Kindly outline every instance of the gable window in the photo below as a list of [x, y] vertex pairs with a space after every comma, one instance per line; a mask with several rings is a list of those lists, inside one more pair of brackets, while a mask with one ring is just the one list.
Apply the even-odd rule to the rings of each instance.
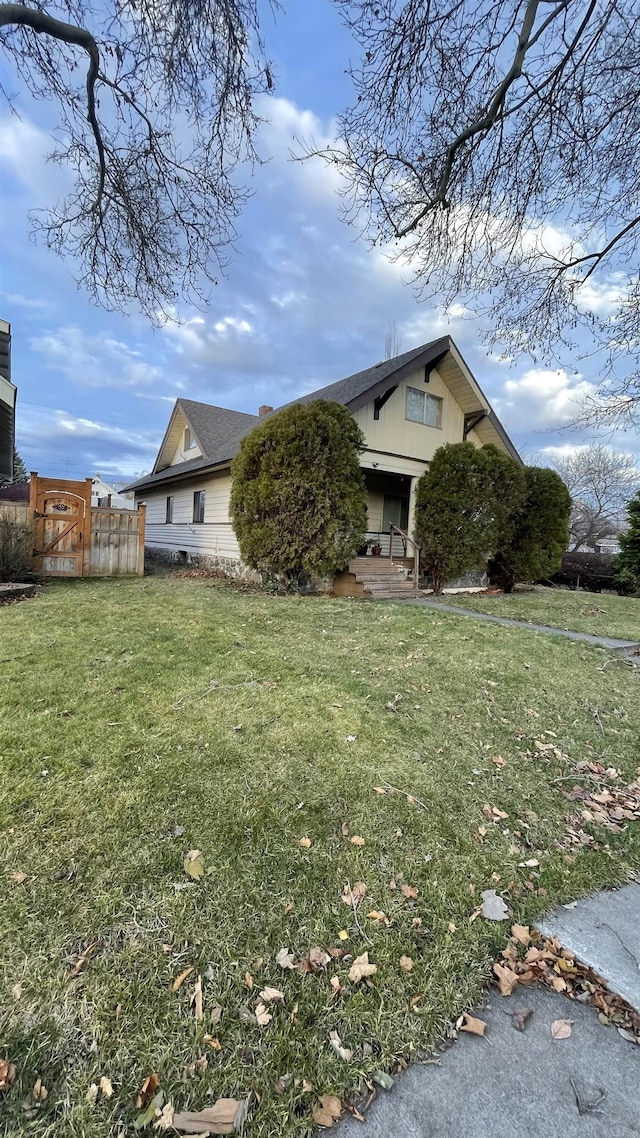
[[195, 491], [193, 497], [193, 523], [197, 523], [200, 524], [204, 522], [205, 502], [205, 491]]
[[166, 512], [165, 523], [170, 525], [173, 521], [173, 516], [174, 496], [166, 496]]
[[410, 421], [424, 424], [432, 427], [441, 428], [442, 424], [442, 409], [443, 399], [408, 386], [406, 404], [406, 419]]
[[194, 448], [197, 444], [195, 439], [192, 434], [190, 428], [186, 427], [184, 431], [184, 437], [183, 446], [184, 452]]

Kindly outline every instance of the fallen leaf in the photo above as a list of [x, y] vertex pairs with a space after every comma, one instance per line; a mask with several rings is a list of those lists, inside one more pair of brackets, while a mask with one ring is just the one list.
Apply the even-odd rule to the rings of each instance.
[[[412, 928], [420, 928], [422, 924], [422, 917], [414, 917], [411, 922]], [[455, 926], [453, 928], [455, 931]]]
[[98, 1093], [99, 1089], [97, 1083], [92, 1083], [89, 1087], [87, 1091], [85, 1096], [85, 1100], [89, 1105], [94, 1106], [97, 1100]]
[[164, 1104], [164, 1095], [161, 1089], [156, 1095], [152, 1098], [142, 1112], [135, 1119], [133, 1125], [136, 1131], [146, 1128], [150, 1124], [160, 1115]]
[[174, 1112], [172, 1126], [182, 1134], [195, 1134], [200, 1135], [207, 1134], [224, 1135], [240, 1133], [248, 1113], [249, 1099], [242, 1100], [222, 1098], [217, 1100], [213, 1106], [198, 1112]]
[[551, 1035], [553, 1040], [562, 1040], [570, 1037], [572, 1033], [572, 1021], [568, 1019], [557, 1019], [552, 1022], [551, 1027]]
[[201, 1021], [203, 1018], [203, 1005], [202, 984], [202, 980], [199, 975], [195, 983], [192, 997], [192, 1001], [194, 1008], [194, 1016], [196, 1021]]
[[348, 975], [350, 981], [354, 983], [373, 975], [377, 972], [377, 965], [369, 963], [368, 952], [365, 952], [354, 960]]
[[533, 868], [539, 866], [540, 863], [538, 859], [531, 858], [519, 863], [519, 867], [524, 868], [524, 867], [529, 868]]
[[111, 1082], [107, 1076], [101, 1076], [99, 1083], [99, 1088], [102, 1095], [106, 1098], [112, 1097], [113, 1093], [113, 1087]]
[[179, 990], [179, 989], [190, 974], [195, 970], [195, 966], [192, 965], [183, 970], [173, 981], [171, 985], [171, 991], [175, 992]]
[[153, 1124], [153, 1128], [160, 1131], [165, 1131], [173, 1128], [174, 1108], [172, 1102], [167, 1102], [162, 1109]]
[[284, 914], [285, 916], [290, 914], [294, 909], [294, 905], [292, 902], [288, 902], [285, 906], [284, 910]]
[[15, 1064], [3, 1059], [0, 1062], [0, 1093], [8, 1090], [15, 1080], [16, 1074], [16, 1068]]
[[249, 990], [253, 990], [253, 978], [249, 972], [247, 971], [244, 976], [244, 984]]
[[522, 945], [527, 946], [530, 942], [531, 938], [529, 928], [528, 926], [523, 926], [519, 924], [513, 924], [511, 929], [512, 936]]
[[487, 819], [492, 819], [492, 809], [490, 805], [486, 804], [482, 806], [482, 812]]
[[331, 958], [329, 954], [319, 947], [312, 947], [309, 952], [308, 957], [309, 961], [315, 969], [324, 969], [329, 962]]
[[492, 815], [496, 818], [503, 820], [507, 820], [509, 816], [507, 812], [505, 812], [494, 806], [492, 809]]
[[293, 969], [294, 965], [294, 955], [289, 952], [288, 948], [281, 948], [276, 956], [276, 962], [282, 969]]
[[307, 837], [302, 837], [299, 841], [299, 845], [304, 848], [310, 848], [312, 844], [311, 840]]
[[577, 901], [572, 901], [572, 902], [565, 904], [562, 905], [563, 908], [567, 910], [571, 910], [575, 909], [578, 903]]
[[290, 1073], [285, 1073], [277, 1079], [274, 1085], [274, 1092], [280, 1095], [284, 1095], [290, 1088], [294, 1082], [294, 1076]]
[[524, 1008], [513, 1013], [512, 1018], [512, 1025], [518, 1032], [524, 1032], [527, 1024], [533, 1014], [533, 1010], [529, 1008]]
[[409, 1008], [412, 1009], [424, 998], [425, 993], [423, 992], [417, 994], [412, 997], [409, 1004]]
[[503, 996], [510, 996], [518, 983], [518, 975], [513, 971], [503, 966], [498, 963], [494, 963], [493, 968], [493, 972], [497, 977], [499, 990]]
[[17, 1002], [21, 998], [22, 992], [22, 982], [18, 982], [12, 986], [11, 992], [13, 1000]]
[[223, 1010], [222, 1005], [216, 1001], [209, 1007], [209, 1016], [211, 1024], [215, 1026], [220, 1022]]
[[264, 961], [263, 957], [257, 957], [252, 964], [252, 968], [253, 972], [259, 972], [263, 965]]
[[497, 755], [492, 757], [492, 763], [497, 767], [501, 768], [506, 765], [506, 761], [501, 755]]
[[341, 930], [340, 930], [338, 934], [338, 938], [342, 941], [344, 941], [348, 940], [349, 935], [347, 931], [343, 929]]
[[137, 1096], [135, 1105], [138, 1110], [144, 1108], [155, 1095], [159, 1088], [159, 1079], [157, 1074], [154, 1073], [145, 1079]]
[[336, 1096], [326, 1095], [322, 1095], [313, 1110], [313, 1119], [316, 1125], [326, 1128], [331, 1128], [340, 1117], [342, 1109], [340, 1100]]
[[354, 908], [358, 905], [365, 895], [367, 891], [367, 885], [363, 882], [355, 882], [352, 887], [348, 884], [344, 886], [342, 897], [343, 902], [349, 906]]
[[476, 1035], [484, 1037], [487, 1025], [486, 1022], [465, 1013], [461, 1018], [463, 1022], [459, 1022], [459, 1026], [458, 1030], [467, 1032]]
[[97, 947], [99, 942], [96, 940], [87, 947], [82, 954], [78, 955], [71, 972], [71, 976], [75, 977], [79, 975], [87, 961]]
[[348, 735], [345, 739], [346, 743], [351, 743], [355, 741], [357, 737], [354, 735]]
[[408, 884], [402, 884], [400, 887], [400, 891], [405, 898], [411, 899], [415, 899], [419, 896], [419, 892], [417, 888], [409, 886]]
[[349, 825], [347, 821], [343, 821], [341, 828], [341, 833], [343, 837], [348, 837], [350, 830]]
[[448, 931], [452, 934], [456, 932], [457, 931], [457, 927], [454, 922], [449, 922], [448, 927]]
[[22, 884], [26, 880], [28, 876], [25, 872], [21, 871], [13, 871], [10, 876], [12, 881], [17, 884]]
[[183, 863], [185, 872], [191, 877], [197, 880], [203, 876], [205, 871], [204, 860], [201, 851], [197, 850], [189, 850], [185, 856]]
[[385, 1090], [390, 1091], [394, 1085], [394, 1080], [390, 1075], [383, 1071], [376, 1071], [372, 1076], [373, 1081], [375, 1082]]
[[259, 994], [260, 999], [265, 1003], [275, 1002], [276, 1003], [284, 1003], [284, 994], [279, 990], [272, 987], [265, 987]]
[[622, 1027], [618, 1027], [617, 1030], [619, 1035], [621, 1035], [625, 1040], [636, 1043], [638, 1042], [639, 1037], [632, 1032]]
[[374, 792], [379, 795], [384, 795], [388, 792], [383, 788], [378, 786], [374, 786], [373, 789]]
[[350, 840], [351, 844], [361, 847], [365, 845], [365, 840], [362, 836], [354, 835]]
[[333, 976], [330, 980], [330, 985], [332, 989], [332, 995], [336, 997], [341, 995], [345, 992], [345, 988], [342, 985], [338, 976]]
[[483, 891], [481, 895], [483, 903], [482, 906], [482, 916], [486, 919], [497, 921], [501, 921], [507, 918], [508, 912], [507, 907], [503, 899], [493, 889]]
[[403, 955], [400, 959], [400, 967], [403, 971], [407, 972], [411, 972], [413, 968], [414, 964], [413, 960], [409, 956]]
[[389, 926], [390, 922], [384, 911], [373, 910], [367, 914], [367, 918], [387, 927]]
[[255, 1011], [255, 1018], [258, 1025], [262, 1027], [267, 1025], [271, 1021], [273, 1017], [272, 1013], [268, 1011], [267, 1006], [261, 1002], [257, 1004]]
[[331, 1046], [341, 1059], [346, 1062], [350, 1062], [353, 1057], [353, 1051], [342, 1046], [342, 1042], [338, 1034], [335, 1030], [330, 1032], [330, 1036], [329, 1037]]
[[48, 1091], [40, 1076], [38, 1076], [31, 1092], [32, 1099], [36, 1103], [42, 1103], [46, 1101], [48, 1097]]
[[483, 838], [486, 836], [487, 832], [487, 828], [483, 825], [482, 825], [478, 827], [478, 831], [477, 832], [480, 837]]

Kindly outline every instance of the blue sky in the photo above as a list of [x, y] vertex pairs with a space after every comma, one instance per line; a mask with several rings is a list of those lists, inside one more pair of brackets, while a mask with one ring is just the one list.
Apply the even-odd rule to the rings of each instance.
[[[179, 395], [253, 412], [263, 403], [276, 405], [376, 362], [384, 355], [384, 338], [390, 321], [395, 321], [403, 351], [446, 332], [453, 336], [517, 445], [528, 454], [585, 442], [565, 429], [581, 396], [594, 390], [598, 377], [586, 361], [559, 371], [522, 359], [513, 367], [490, 356], [481, 339], [482, 327], [469, 310], [456, 305], [448, 315], [432, 303], [417, 302], [404, 271], [371, 249], [340, 221], [335, 175], [318, 162], [292, 163], [289, 153], [297, 137], [331, 138], [333, 118], [351, 98], [345, 69], [354, 50], [333, 6], [322, 0], [298, 0], [264, 30], [277, 78], [276, 95], [260, 108], [268, 119], [259, 138], [260, 153], [271, 159], [256, 171], [252, 183], [254, 195], [240, 219], [238, 247], [226, 278], [219, 281], [206, 311], [180, 309], [181, 323], [154, 330], [140, 316], [125, 317], [94, 308], [74, 284], [72, 266], [30, 241], [28, 211], [53, 201], [64, 188], [64, 174], [46, 163], [55, 108], [19, 94], [14, 104], [21, 117], [0, 106], [0, 316], [12, 323], [14, 380], [18, 386], [18, 446], [28, 466], [44, 475], [82, 477], [99, 472], [108, 479], [127, 478], [151, 468], [174, 400]], [[637, 437], [616, 437], [620, 449], [640, 451]]]

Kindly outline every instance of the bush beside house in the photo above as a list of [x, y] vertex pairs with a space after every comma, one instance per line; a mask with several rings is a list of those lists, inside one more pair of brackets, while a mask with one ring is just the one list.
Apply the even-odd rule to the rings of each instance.
[[271, 575], [288, 588], [341, 571], [364, 541], [367, 519], [364, 480], [359, 458], [364, 445], [364, 436], [347, 408], [334, 402], [318, 400], [308, 404], [295, 404], [271, 415], [246, 435], [232, 464], [232, 486], [230, 513], [244, 563], [264, 574]]
[[517, 582], [534, 582], [550, 576], [559, 569], [569, 538], [569, 522], [572, 502], [569, 492], [559, 475], [549, 468], [525, 467], [525, 496], [522, 505], [515, 511], [510, 539], [501, 547], [496, 548], [488, 567], [491, 582], [509, 593]]

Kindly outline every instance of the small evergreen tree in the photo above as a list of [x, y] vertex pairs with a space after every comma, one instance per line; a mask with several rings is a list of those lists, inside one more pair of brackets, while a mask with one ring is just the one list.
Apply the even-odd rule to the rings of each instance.
[[363, 541], [366, 530], [366, 505], [364, 480], [359, 461], [365, 438], [349, 411], [337, 403], [319, 400], [306, 404], [295, 404], [269, 417], [242, 440], [240, 451], [232, 463], [233, 484], [230, 510], [243, 561], [254, 569], [276, 575], [288, 588], [305, 578], [323, 576], [341, 570]]
[[487, 458], [493, 503], [493, 528], [491, 548], [496, 549], [506, 546], [511, 542], [515, 530], [516, 518], [523, 505], [526, 493], [526, 480], [525, 469], [521, 463], [491, 444], [482, 447], [482, 453]]
[[497, 548], [489, 563], [490, 581], [510, 593], [516, 582], [532, 582], [551, 575], [559, 568], [569, 540], [569, 521], [571, 509], [571, 497], [559, 474], [548, 468], [524, 467], [526, 493], [522, 506], [515, 515], [510, 539]]
[[495, 529], [495, 514], [492, 490], [492, 473], [493, 457], [483, 448], [476, 448], [471, 442], [444, 445], [436, 451], [428, 469], [419, 480], [416, 491], [415, 538], [420, 547], [421, 565], [430, 578], [434, 593], [441, 593], [447, 581], [480, 566], [491, 548]]
[[640, 591], [640, 490], [626, 507], [627, 519], [627, 531], [620, 535], [620, 541], [621, 551], [617, 558], [616, 569], [616, 583], [621, 592], [630, 593]]
[[14, 447], [13, 462], [13, 479], [4, 478], [0, 478], [0, 488], [10, 485], [20, 483], [26, 483], [30, 481], [30, 476], [25, 464], [18, 451]]

